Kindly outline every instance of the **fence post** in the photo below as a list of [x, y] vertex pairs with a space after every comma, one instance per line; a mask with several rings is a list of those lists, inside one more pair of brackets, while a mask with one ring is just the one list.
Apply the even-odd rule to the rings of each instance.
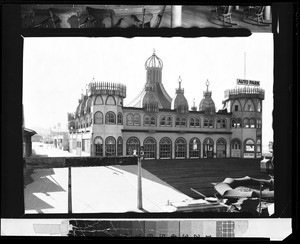
[[71, 178], [71, 166], [69, 166], [68, 169], [68, 213], [71, 214], [72, 212], [72, 193]]
[[141, 157], [138, 157], [138, 190], [137, 195], [138, 193], [137, 198], [138, 196], [137, 203], [138, 201], [138, 206], [137, 206], [139, 210], [142, 210], [143, 206], [142, 205], [142, 187], [141, 172]]

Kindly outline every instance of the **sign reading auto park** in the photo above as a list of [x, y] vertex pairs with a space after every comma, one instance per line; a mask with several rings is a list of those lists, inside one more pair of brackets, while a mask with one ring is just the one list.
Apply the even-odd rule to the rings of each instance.
[[237, 79], [237, 84], [240, 85], [249, 85], [256, 86], [260, 86], [260, 81], [251, 80], [241, 79]]

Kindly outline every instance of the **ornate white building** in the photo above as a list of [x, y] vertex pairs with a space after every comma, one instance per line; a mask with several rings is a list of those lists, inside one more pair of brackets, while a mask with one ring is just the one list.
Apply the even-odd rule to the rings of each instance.
[[181, 78], [178, 79], [178, 87], [175, 91], [176, 95], [174, 99], [170, 97], [163, 86], [162, 79], [163, 62], [155, 53], [145, 61], [146, 76], [146, 83], [142, 92], [127, 106], [122, 105], [126, 95], [126, 85], [104, 82], [90, 82], [86, 94], [82, 94], [75, 113], [68, 113], [69, 133], [69, 144], [70, 152], [82, 156], [107, 156], [132, 155], [134, 149], [139, 150], [143, 145], [146, 159], [171, 159], [194, 158], [223, 158], [227, 157], [248, 158], [256, 158], [261, 157], [262, 131], [262, 102], [264, 98], [264, 90], [258, 87], [240, 86], [234, 89], [225, 91], [225, 98], [223, 102], [223, 109], [216, 112], [215, 104], [212, 98], [212, 93], [209, 89], [209, 81], [206, 82], [207, 90], [203, 92], [203, 97], [198, 108], [193, 104], [190, 110], [187, 100], [184, 95], [184, 90], [181, 86]]

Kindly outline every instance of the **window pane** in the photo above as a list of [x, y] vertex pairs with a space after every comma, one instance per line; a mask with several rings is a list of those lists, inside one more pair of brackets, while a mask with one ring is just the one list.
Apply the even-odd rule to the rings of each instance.
[[94, 123], [97, 124], [102, 124], [103, 122], [103, 114], [100, 112], [96, 112], [94, 116]]

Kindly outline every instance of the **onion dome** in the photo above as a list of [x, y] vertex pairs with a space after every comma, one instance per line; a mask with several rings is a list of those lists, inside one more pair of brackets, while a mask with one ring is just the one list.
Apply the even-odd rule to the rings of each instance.
[[156, 56], [155, 51], [154, 49], [152, 56], [147, 59], [145, 63], [145, 69], [147, 70], [153, 68], [157, 68], [162, 69], [163, 67], [163, 63], [161, 59]]
[[179, 87], [180, 88], [176, 89], [176, 96], [173, 100], [171, 105], [171, 109], [173, 109], [177, 111], [179, 113], [188, 113], [189, 109], [189, 108], [187, 100], [184, 95], [184, 89], [181, 88], [181, 84], [182, 80], [181, 81], [180, 75], [178, 79]]
[[151, 112], [158, 112], [159, 107], [160, 103], [159, 100], [154, 92], [153, 87], [148, 84], [146, 84], [145, 89], [145, 93], [142, 102], [142, 106], [146, 111]]
[[206, 115], [207, 114], [215, 114], [215, 104], [211, 97], [212, 92], [208, 90], [209, 83], [208, 79], [206, 83], [207, 89], [207, 90], [203, 92], [203, 96], [204, 96], [199, 105], [199, 111], [204, 111]]

